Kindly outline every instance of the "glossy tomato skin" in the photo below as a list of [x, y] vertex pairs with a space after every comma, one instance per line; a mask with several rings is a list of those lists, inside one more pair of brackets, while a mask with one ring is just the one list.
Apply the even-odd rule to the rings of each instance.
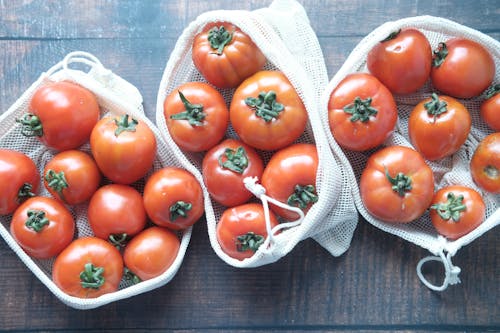
[[483, 101], [480, 107], [480, 114], [482, 118], [490, 128], [497, 132], [500, 132], [500, 84], [496, 84], [491, 90], [489, 94], [487, 99]]
[[53, 198], [43, 197], [34, 197], [27, 200], [20, 206], [16, 210], [13, 215], [10, 227], [10, 230], [13, 237], [25, 251], [29, 255], [34, 258], [45, 259], [51, 258], [59, 254], [73, 239], [75, 230], [75, 224], [74, 219], [70, 211], [61, 203]]
[[[265, 219], [264, 210], [261, 204], [253, 203], [249, 203], [226, 209], [218, 222], [216, 229], [216, 236], [222, 250], [231, 257], [240, 260], [252, 257], [258, 248], [247, 248], [242, 243], [242, 239], [237, 237], [249, 237], [249, 232], [254, 241], [258, 236], [259, 242], [263, 242], [268, 237]], [[270, 222], [271, 228], [280, 224], [272, 212], [270, 212]]]
[[[107, 293], [115, 292], [118, 288], [123, 275], [123, 260], [119, 251], [111, 244], [99, 238], [93, 237], [83, 237], [75, 240], [59, 254], [54, 262], [52, 272], [52, 278], [54, 282], [62, 291], [71, 296], [82, 298], [94, 298]], [[102, 277], [102, 284], [97, 284], [92, 280], [86, 280], [95, 287], [82, 285], [81, 275], [91, 264], [94, 269], [103, 268]]]
[[367, 66], [370, 72], [380, 80], [392, 93], [401, 94], [406, 94], [414, 92], [421, 88], [429, 78], [431, 69], [432, 59], [432, 49], [425, 35], [416, 29], [406, 28], [392, 34], [384, 40], [380, 42], [368, 53], [367, 60]]
[[[368, 212], [375, 217], [388, 223], [408, 223], [420, 217], [430, 205], [434, 192], [434, 178], [432, 170], [426, 163], [423, 157], [416, 151], [410, 148], [401, 146], [389, 146], [378, 151], [371, 155], [362, 173], [360, 181], [360, 192], [363, 203]], [[400, 194], [392, 188], [393, 185], [387, 176], [386, 171], [391, 178], [396, 179], [399, 173], [410, 178], [410, 188], [402, 189]]]
[[[262, 177], [261, 184], [266, 190], [267, 195], [281, 202], [295, 207], [299, 207], [306, 213], [314, 203], [318, 200], [316, 190], [316, 178], [319, 161], [316, 146], [312, 144], [298, 143], [277, 151], [271, 158], [264, 170]], [[298, 214], [270, 203], [270, 206], [274, 213], [288, 220], [295, 220], [299, 218]], [[297, 187], [304, 187], [307, 186], [313, 186], [309, 192], [311, 195], [308, 200], [302, 201], [294, 201], [292, 197], [296, 192]], [[297, 199], [304, 196], [299, 194]], [[299, 206], [303, 203], [303, 207]]]
[[493, 193], [500, 193], [500, 132], [495, 132], [485, 137], [478, 145], [471, 159], [470, 168], [472, 177], [476, 184], [486, 191]]
[[[291, 144], [304, 132], [308, 117], [307, 112], [302, 101], [294, 88], [283, 73], [278, 71], [260, 71], [248, 78], [238, 87], [234, 93], [230, 107], [230, 121], [235, 131], [243, 142], [255, 148], [268, 151], [279, 149]], [[267, 104], [270, 109], [272, 104], [275, 116], [264, 115], [258, 112], [255, 103], [262, 103], [262, 108]]]
[[[469, 233], [480, 225], [484, 220], [486, 208], [483, 200], [480, 194], [471, 188], [459, 185], [452, 185], [440, 189], [435, 194], [431, 205], [430, 216], [432, 222], [438, 233], [451, 240], [455, 240]], [[451, 213], [454, 209], [457, 213]]]
[[143, 281], [151, 279], [164, 273], [172, 265], [176, 258], [180, 247], [180, 241], [177, 235], [173, 232], [165, 228], [154, 226], [144, 230], [133, 238], [127, 245], [124, 251], [124, 262], [126, 267]]
[[[396, 103], [391, 92], [373, 75], [366, 73], [354, 73], [345, 77], [331, 93], [328, 106], [329, 127], [334, 138], [342, 147], [355, 151], [364, 151], [378, 146], [384, 142], [393, 132], [398, 117]], [[365, 105], [374, 109], [372, 113], [361, 112], [366, 109]]]
[[34, 94], [31, 100], [29, 108], [29, 114], [36, 116], [41, 124], [43, 129], [41, 133], [36, 134], [40, 141], [49, 147], [61, 151], [70, 149], [74, 149], [84, 144], [88, 140], [92, 130], [99, 118], [100, 109], [96, 98], [94, 94], [88, 90], [74, 83], [66, 81], [60, 81], [47, 84], [38, 89]]
[[435, 95], [431, 98], [428, 98], [417, 104], [410, 115], [408, 122], [409, 136], [413, 146], [428, 160], [432, 161], [441, 159], [451, 155], [458, 151], [465, 142], [470, 132], [472, 121], [468, 110], [464, 105], [454, 98], [447, 96], [439, 96]]
[[57, 154], [44, 166], [44, 185], [53, 197], [70, 205], [80, 204], [87, 201], [93, 195], [100, 185], [102, 177], [98, 167], [92, 157], [83, 151], [75, 150], [68, 150]]
[[16, 208], [26, 199], [33, 196], [38, 192], [40, 181], [40, 176], [37, 168], [34, 162], [26, 155], [17, 151], [9, 149], [0, 149], [0, 215], [5, 215], [13, 213]]
[[196, 178], [189, 172], [183, 169], [172, 167], [165, 167], [154, 172], [147, 181], [145, 186], [143, 198], [144, 206], [149, 217], [156, 225], [176, 230], [186, 229], [194, 224], [200, 219], [204, 212], [204, 201], [202, 189]]
[[491, 55], [485, 47], [478, 43], [468, 39], [456, 37], [449, 40], [444, 43], [448, 53], [440, 65], [436, 65], [436, 52], [443, 49], [442, 42], [435, 52], [434, 62], [431, 71], [431, 79], [434, 87], [444, 94], [459, 98], [471, 98], [479, 95], [492, 83], [495, 73], [495, 64]]
[[[122, 116], [104, 117], [98, 122], [91, 133], [90, 144], [93, 157], [102, 173], [105, 176], [114, 183], [123, 184], [130, 184], [145, 176], [152, 167], [156, 154], [156, 139], [154, 134], [145, 122], [133, 118], [127, 115]], [[124, 127], [129, 127], [130, 130], [116, 131]]]
[[[254, 43], [249, 36], [242, 32], [239, 28], [232, 24], [227, 22], [214, 22], [206, 25], [200, 33], [195, 36], [192, 48], [192, 59], [196, 67], [206, 80], [215, 86], [221, 88], [235, 88], [245, 79], [260, 70], [266, 62], [266, 58], [260, 50]], [[212, 47], [209, 37], [212, 33], [215, 37], [219, 33], [223, 34], [223, 40], [231, 35], [229, 43], [218, 44], [216, 48]]]
[[[207, 152], [202, 163], [202, 172], [205, 185], [212, 198], [217, 202], [224, 206], [229, 207], [240, 205], [246, 202], [252, 197], [252, 193], [246, 189], [243, 180], [247, 177], [254, 177], [261, 178], [264, 168], [264, 164], [259, 154], [250, 146], [238, 140], [232, 139], [227, 139], [222, 142]], [[235, 161], [229, 164], [228, 161]]]
[[[169, 94], [164, 102], [164, 115], [167, 127], [172, 138], [180, 148], [187, 151], [196, 152], [206, 151], [221, 141], [225, 134], [229, 120], [229, 112], [225, 101], [223, 97], [218, 91], [208, 84], [201, 82], [188, 82], [178, 87]], [[180, 93], [184, 96], [188, 103], [183, 102]], [[200, 105], [203, 109], [200, 113]]]

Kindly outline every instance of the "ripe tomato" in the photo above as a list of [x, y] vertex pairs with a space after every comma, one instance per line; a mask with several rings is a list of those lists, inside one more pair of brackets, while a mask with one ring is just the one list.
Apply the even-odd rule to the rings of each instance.
[[500, 84], [496, 84], [487, 90], [486, 100], [481, 104], [480, 109], [480, 113], [482, 118], [490, 128], [497, 132], [500, 131]]
[[471, 128], [471, 117], [466, 107], [456, 99], [446, 96], [439, 96], [433, 93], [431, 98], [426, 99], [417, 104], [410, 115], [408, 122], [409, 134], [410, 139], [414, 147], [428, 160], [437, 160], [451, 155], [460, 149], [466, 140]]
[[177, 235], [173, 232], [167, 229], [154, 226], [144, 230], [133, 238], [127, 245], [124, 251], [124, 261], [125, 265], [129, 270], [143, 281], [156, 277], [164, 273], [172, 265], [176, 258], [180, 247], [180, 241]]
[[[318, 166], [318, 156], [316, 147], [312, 144], [298, 143], [280, 150], [273, 155], [266, 166], [262, 176], [261, 184], [266, 190], [267, 195], [279, 201], [301, 209], [306, 213], [310, 208], [318, 199], [316, 191], [316, 177]], [[297, 213], [285, 209], [272, 204], [270, 206], [274, 213], [288, 220], [295, 220], [299, 217]]]
[[202, 165], [202, 172], [205, 185], [212, 198], [217, 202], [225, 206], [230, 207], [242, 204], [246, 202], [252, 197], [252, 193], [246, 189], [243, 180], [247, 177], [254, 177], [261, 178], [264, 168], [264, 164], [261, 158], [255, 150], [251, 147], [238, 140], [232, 139], [227, 139], [208, 151], [203, 160]]
[[[222, 250], [228, 255], [233, 258], [240, 260], [247, 258], [252, 257], [268, 236], [265, 219], [264, 210], [261, 204], [253, 203], [249, 203], [226, 209], [218, 222], [216, 229], [216, 236]], [[270, 222], [271, 228], [276, 227], [279, 223], [273, 213], [269, 211]]]
[[185, 170], [173, 167], [165, 167], [153, 173], [147, 181], [144, 190], [143, 201], [147, 214], [152, 221], [159, 226], [166, 227], [176, 230], [184, 229], [194, 224], [200, 219], [204, 212], [204, 201], [202, 189], [200, 184], [192, 174]]
[[233, 88], [237, 86], [245, 79], [255, 73], [263, 67], [266, 62], [266, 58], [254, 43], [249, 36], [242, 32], [239, 28], [232, 24], [227, 22], [214, 22], [206, 25], [200, 33], [195, 36], [192, 48], [192, 57], [194, 65], [205, 78], [209, 82], [219, 88]]
[[129, 117], [129, 115], [121, 115], [123, 116], [106, 117], [101, 119], [96, 125], [91, 133], [90, 142], [91, 150], [94, 158], [100, 170], [107, 178], [116, 183], [123, 184], [130, 184], [145, 176], [147, 172], [151, 169], [156, 155], [156, 139], [154, 134], [147, 124], [142, 121]]
[[54, 263], [52, 273], [52, 278], [55, 284], [64, 292], [71, 296], [83, 298], [95, 298], [101, 295], [116, 291], [122, 278], [124, 266], [122, 257], [119, 251], [111, 244], [99, 238], [91, 237], [83, 237], [75, 240], [65, 249], [59, 254]]
[[119, 246], [123, 244], [127, 238], [135, 235], [145, 228], [147, 218], [142, 196], [137, 190], [130, 186], [119, 184], [109, 184], [99, 188], [90, 199], [87, 212], [88, 222], [95, 236], [107, 240], [109, 239], [112, 243]]
[[0, 149], [0, 215], [5, 215], [13, 213], [16, 208], [25, 200], [35, 195], [39, 189], [40, 177], [38, 170], [35, 164], [29, 157], [22, 153], [14, 150], [6, 149]]
[[421, 216], [430, 205], [434, 192], [434, 178], [432, 170], [426, 163], [422, 156], [415, 150], [401, 146], [390, 146], [375, 152], [368, 160], [365, 168], [362, 173], [360, 181], [360, 192], [363, 203], [368, 212], [375, 217], [381, 220], [392, 223], [408, 223]]
[[486, 208], [483, 200], [480, 194], [471, 188], [459, 185], [451, 185], [438, 190], [434, 196], [430, 210], [430, 217], [432, 222], [438, 233], [452, 240], [457, 239], [467, 234], [476, 228], [483, 222]]
[[27, 200], [17, 208], [12, 217], [10, 228], [11, 233], [13, 237], [25, 251], [29, 255], [35, 258], [46, 259], [56, 256], [72, 241], [75, 230], [75, 223], [71, 212], [61, 203], [53, 198], [45, 197], [34, 197]]
[[172, 138], [181, 149], [194, 152], [199, 152], [207, 150], [214, 146], [224, 137], [229, 121], [229, 112], [223, 97], [218, 91], [208, 84], [200, 82], [189, 82], [180, 86], [170, 93], [164, 101], [164, 114], [167, 127]]
[[292, 143], [303, 133], [308, 119], [307, 112], [299, 96], [285, 75], [278, 71], [260, 71], [247, 79], [238, 87], [234, 93], [230, 107], [230, 120], [234, 129], [242, 141], [255, 148], [269, 151], [282, 148]]
[[41, 142], [50, 147], [59, 151], [77, 148], [87, 141], [94, 126], [98, 122], [100, 109], [96, 97], [89, 90], [71, 82], [62, 81], [60, 82], [54, 82], [41, 87], [34, 93], [29, 106], [30, 111], [17, 121], [23, 125], [22, 132], [25, 136], [37, 136]]
[[456, 37], [451, 39], [446, 42], [440, 42], [438, 48], [434, 52], [433, 66], [431, 70], [431, 79], [435, 88], [446, 94], [459, 98], [471, 98], [479, 95], [492, 83], [495, 73], [495, 64], [491, 55], [485, 47], [474, 41], [468, 39]]
[[472, 177], [476, 184], [488, 192], [496, 193], [500, 193], [500, 132], [496, 132], [485, 137], [478, 145], [471, 159], [470, 168]]
[[424, 85], [430, 75], [432, 59], [432, 49], [425, 35], [416, 29], [408, 28], [404, 28], [392, 33], [385, 39], [381, 41], [368, 53], [367, 60], [367, 66], [370, 72], [375, 76], [392, 92], [398, 94], [408, 94], [416, 91]]
[[394, 99], [390, 91], [373, 75], [366, 73], [354, 73], [345, 77], [333, 91], [330, 96], [328, 107], [329, 124], [331, 132], [335, 139], [342, 147], [356, 151], [364, 151], [378, 146], [384, 142], [393, 132], [397, 119], [397, 107]]
[[87, 154], [78, 150], [68, 150], [57, 154], [45, 165], [44, 172], [44, 185], [53, 197], [62, 201], [70, 205], [74, 205], [82, 203], [88, 200], [92, 196], [99, 186], [102, 178], [99, 170], [94, 160]]

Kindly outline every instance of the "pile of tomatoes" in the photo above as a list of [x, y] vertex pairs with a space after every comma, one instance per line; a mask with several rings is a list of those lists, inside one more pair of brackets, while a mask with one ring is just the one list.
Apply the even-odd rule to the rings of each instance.
[[[20, 124], [13, 128], [28, 137], [35, 136], [47, 149], [51, 158], [45, 163], [36, 162], [21, 151], [10, 149], [0, 149], [0, 214], [11, 217], [10, 227], [11, 235], [28, 255], [37, 259], [54, 259], [51, 269], [53, 282], [68, 295], [84, 298], [90, 298], [116, 291], [124, 278], [137, 282], [159, 276], [169, 268], [177, 257], [180, 246], [179, 233], [199, 220], [204, 212], [202, 188], [192, 174], [183, 169], [173, 166], [153, 167], [157, 156], [157, 142], [154, 132], [145, 122], [128, 114], [103, 114], [96, 97], [91, 91], [71, 81], [58, 81], [45, 84], [36, 90], [30, 101], [28, 112], [16, 120]], [[77, 237], [77, 223], [85, 223], [92, 231], [92, 236]], [[75, 221], [74, 210], [87, 212], [81, 221]], [[41, 195], [43, 185], [48, 195]]]
[[[429, 162], [439, 162], [451, 156], [461, 149], [469, 136], [472, 124], [471, 113], [477, 112], [493, 132], [481, 141], [470, 158], [470, 174], [477, 186], [490, 193], [500, 193], [500, 104], [499, 84], [493, 84], [495, 73], [495, 61], [485, 47], [475, 41], [456, 37], [441, 42], [436, 49], [432, 50], [429, 41], [422, 32], [414, 28], [404, 28], [392, 33], [369, 51], [366, 61], [368, 72], [349, 74], [335, 87], [330, 96], [328, 107], [329, 126], [335, 140], [346, 150], [367, 152], [370, 156], [361, 174], [360, 183], [360, 195], [366, 210], [377, 219], [390, 223], [410, 223], [428, 211], [433, 225], [438, 233], [452, 240], [459, 238], [473, 230], [485, 220], [485, 204], [480, 193], [465, 184], [448, 185], [435, 192], [435, 178]], [[398, 107], [393, 95], [408, 95], [416, 92], [429, 82], [435, 91], [415, 106], [409, 116], [407, 137], [414, 149], [397, 145], [379, 148], [394, 131], [398, 117]], [[477, 98], [484, 95], [480, 109], [468, 109], [459, 99]]]

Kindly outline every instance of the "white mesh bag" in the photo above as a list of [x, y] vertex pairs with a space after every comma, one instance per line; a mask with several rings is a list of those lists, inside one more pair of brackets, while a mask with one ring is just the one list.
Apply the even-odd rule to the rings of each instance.
[[[314, 143], [318, 149], [319, 163], [316, 186], [319, 199], [312, 207], [305, 216], [297, 221], [281, 223], [277, 228], [283, 231], [277, 234], [275, 228], [266, 241], [253, 256], [242, 261], [232, 258], [223, 252], [216, 238], [216, 225], [225, 208], [211, 199], [205, 186], [205, 210], [210, 242], [217, 255], [228, 264], [237, 267], [255, 267], [274, 262], [289, 253], [299, 241], [312, 237], [334, 255], [338, 256], [345, 252], [349, 246], [358, 218], [346, 177], [347, 170], [344, 158], [339, 157], [340, 151], [332, 153], [322, 126], [318, 111], [318, 101], [328, 81], [323, 57], [319, 43], [310, 25], [306, 14], [302, 6], [293, 0], [276, 0], [269, 7], [252, 11], [224, 10], [208, 12], [201, 15], [187, 26], [179, 38], [165, 68], [158, 92], [156, 116], [157, 126], [175, 155], [188, 161], [199, 170], [197, 177], [202, 183], [201, 166], [203, 153], [189, 153], [181, 150], [173, 141], [166, 125], [163, 109], [163, 102], [170, 92], [183, 83], [193, 81], [207, 82], [194, 66], [191, 56], [191, 47], [195, 36], [208, 23], [216, 21], [229, 22], [237, 26], [253, 40], [267, 58], [267, 62], [263, 69], [276, 69], [283, 72], [297, 91], [307, 110], [309, 119], [305, 132], [296, 142]], [[231, 89], [219, 89], [229, 105], [233, 93]], [[265, 163], [269, 160], [271, 154], [260, 151]], [[237, 137], [230, 127], [225, 137]], [[267, 198], [259, 196], [266, 207]], [[266, 191], [261, 186], [257, 191]]]
[[[484, 97], [460, 100], [468, 109], [472, 118], [472, 129], [467, 141], [459, 151], [452, 156], [439, 161], [427, 162], [434, 172], [436, 189], [449, 185], [460, 184], [474, 188], [483, 196], [486, 206], [486, 219], [480, 226], [470, 233], [454, 241], [449, 240], [438, 235], [431, 222], [427, 211], [420, 219], [407, 224], [392, 224], [381, 221], [370, 215], [362, 203], [358, 185], [354, 186], [355, 204], [364, 218], [376, 227], [405, 239], [430, 251], [433, 255], [422, 259], [417, 266], [417, 273], [422, 282], [431, 289], [440, 291], [446, 289], [448, 285], [461, 282], [458, 277], [460, 269], [452, 264], [451, 259], [461, 247], [466, 245], [500, 223], [499, 196], [483, 191], [474, 184], [470, 175], [469, 161], [475, 148], [481, 139], [492, 132], [480, 118], [479, 107]], [[329, 83], [321, 101], [322, 118], [330, 144], [335, 149], [339, 149], [328, 127], [328, 101], [332, 91], [346, 75], [356, 72], [368, 72], [366, 65], [367, 53], [380, 41], [399, 28], [412, 27], [421, 31], [428, 39], [434, 51], [439, 43], [445, 41], [452, 37], [464, 37], [477, 41], [486, 47], [492, 55], [496, 66], [495, 83], [500, 82], [500, 43], [488, 36], [477, 31], [446, 19], [428, 16], [419, 16], [385, 23], [366, 36], [353, 50], [346, 61]], [[394, 134], [383, 145], [396, 145], [411, 146], [408, 134], [408, 117], [414, 106], [434, 91], [429, 80], [418, 92], [408, 95], [394, 95], [398, 108], [399, 117]], [[429, 261], [441, 261], [445, 269], [445, 277], [442, 285], [434, 285], [425, 278], [422, 272], [422, 265]], [[351, 164], [355, 175], [355, 184], [359, 180], [370, 153], [344, 150]]]
[[[121, 114], [126, 113], [147, 123], [154, 133], [157, 139], [157, 156], [154, 162], [153, 171], [168, 165], [182, 167], [190, 171], [192, 165], [184, 164], [171, 153], [153, 123], [145, 117], [142, 105], [142, 96], [135, 87], [107, 69], [93, 55], [82, 52], [71, 52], [60, 62], [39, 77], [8, 110], [0, 116], [0, 147], [21, 151], [31, 157], [41, 172], [45, 164], [57, 153], [49, 149], [33, 137], [27, 138], [21, 134], [20, 125], [15, 120], [27, 112], [31, 97], [38, 88], [50, 82], [57, 81], [72, 81], [88, 89], [96, 95], [101, 111], [101, 116], [108, 113], [113, 114]], [[0, 216], [0, 234], [7, 243], [23, 262], [50, 291], [64, 303], [74, 308], [81, 309], [89, 309], [98, 307], [108, 303], [133, 296], [159, 287], [169, 282], [176, 274], [183, 260], [191, 235], [192, 227], [179, 234], [181, 244], [178, 255], [170, 268], [160, 276], [134, 285], [124, 278], [120, 283], [118, 291], [90, 299], [84, 299], [67, 295], [55, 285], [51, 279], [52, 266], [54, 259], [40, 260], [29, 257], [10, 235], [9, 228], [11, 216]], [[91, 236], [92, 232], [87, 220], [87, 203], [69, 207], [76, 221], [76, 237]], [[144, 179], [132, 184], [140, 191], [144, 188]], [[47, 190], [40, 184], [39, 195], [50, 196]], [[87, 142], [79, 149], [90, 152], [90, 146]]]

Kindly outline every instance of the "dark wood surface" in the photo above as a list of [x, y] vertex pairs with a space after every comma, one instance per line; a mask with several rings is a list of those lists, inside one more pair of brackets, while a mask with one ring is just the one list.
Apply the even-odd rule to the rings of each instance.
[[[227, 265], [215, 255], [210, 246], [203, 219], [195, 226], [192, 239], [181, 269], [169, 284], [153, 291], [92, 310], [80, 311], [65, 306], [46, 289], [19, 260], [4, 241], [0, 241], [0, 330], [19, 332], [58, 331], [115, 332], [158, 331], [174, 330], [180, 332], [205, 331], [251, 332], [260, 331], [364, 332], [375, 331], [411, 332], [452, 331], [463, 332], [500, 331], [499, 288], [500, 247], [498, 230], [492, 230], [458, 252], [453, 263], [462, 268], [462, 283], [439, 293], [430, 291], [419, 282], [415, 269], [418, 260], [429, 254], [426, 250], [377, 229], [361, 219], [349, 251], [341, 257], [333, 257], [312, 240], [303, 241], [286, 257], [274, 264], [254, 269], [237, 269]], [[187, 24], [202, 12], [215, 9], [255, 9], [270, 5], [270, 1], [195, 0], [173, 1], [17, 1], [0, 1], [0, 112], [4, 112], [36, 78], [70, 51], [81, 50], [93, 53], [109, 68], [138, 87], [143, 94], [145, 110], [153, 121], [158, 86], [167, 60], [177, 38]], [[302, 0], [322, 47], [330, 78], [336, 72], [356, 44], [368, 33], [384, 22], [404, 17], [426, 14], [445, 17], [484, 32], [498, 40], [500, 36], [500, 7], [498, 1], [416, 1]]]

